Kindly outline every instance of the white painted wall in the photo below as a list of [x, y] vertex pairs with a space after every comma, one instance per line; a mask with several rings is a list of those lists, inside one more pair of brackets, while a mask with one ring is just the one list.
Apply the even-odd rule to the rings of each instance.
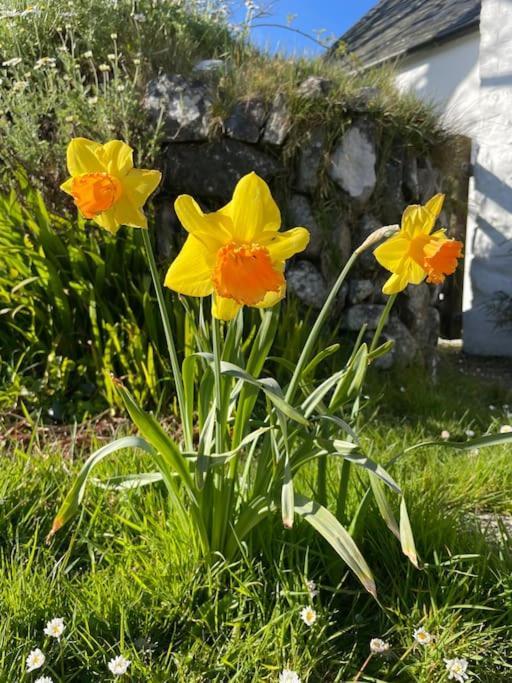
[[487, 308], [499, 290], [512, 295], [512, 0], [482, 0], [480, 30], [437, 47], [415, 53], [398, 64], [397, 83], [402, 90], [413, 90], [424, 99], [436, 103], [445, 123], [455, 132], [469, 136], [473, 142], [474, 175], [470, 183], [466, 242], [463, 311], [463, 331], [464, 349], [470, 354], [512, 356], [512, 330], [497, 330]]
[[479, 116], [476, 110], [478, 104], [480, 87], [479, 70], [479, 57], [480, 35], [477, 30], [462, 37], [445, 43], [440, 46], [421, 50], [401, 60], [397, 65], [397, 85], [402, 90], [413, 90], [423, 99], [434, 103], [442, 115], [444, 123], [455, 132], [471, 137], [479, 122]]
[[512, 330], [497, 330], [486, 308], [497, 291], [503, 291], [512, 296], [512, 0], [482, 0], [479, 72], [480, 77], [479, 124], [474, 143], [474, 175], [471, 188], [467, 229], [464, 295], [464, 349], [470, 353], [488, 355], [512, 356]]

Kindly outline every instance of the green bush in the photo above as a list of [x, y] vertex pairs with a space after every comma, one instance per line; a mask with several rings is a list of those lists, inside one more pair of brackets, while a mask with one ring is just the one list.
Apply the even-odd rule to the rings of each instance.
[[[48, 212], [39, 194], [25, 186], [23, 191], [24, 203], [20, 202], [14, 190], [0, 198], [0, 386], [6, 387], [0, 394], [0, 407], [12, 407], [21, 399], [26, 405], [45, 405], [56, 419], [62, 419], [97, 410], [115, 402], [110, 373], [125, 379], [145, 404], [155, 402], [167, 375], [167, 363], [148, 339], [160, 339], [159, 348], [164, 348], [160, 326], [150, 291], [150, 280], [138, 230], [125, 230], [115, 237], [88, 224], [61, 218]], [[179, 307], [173, 314], [179, 337], [182, 339], [183, 317]]]

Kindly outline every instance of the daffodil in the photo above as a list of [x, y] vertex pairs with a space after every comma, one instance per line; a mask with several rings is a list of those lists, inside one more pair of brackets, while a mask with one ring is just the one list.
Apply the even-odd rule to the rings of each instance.
[[205, 214], [191, 196], [183, 195], [176, 198], [175, 207], [178, 218], [189, 234], [183, 248], [168, 270], [165, 281], [167, 287], [184, 295], [202, 297], [213, 294], [213, 316], [219, 319], [232, 320], [243, 305], [264, 308], [273, 306], [284, 297], [286, 288], [284, 273], [285, 261], [295, 254], [304, 250], [309, 241], [309, 232], [302, 226], [280, 233], [281, 215], [266, 183], [253, 172], [239, 180], [229, 204], [214, 213]]
[[453, 274], [457, 266], [457, 260], [461, 257], [462, 243], [447, 237], [444, 230], [432, 231], [443, 205], [445, 195], [437, 194], [427, 202], [425, 206], [415, 205], [407, 207], [403, 214], [400, 231], [388, 239], [373, 252], [379, 263], [392, 273], [383, 288], [383, 292], [388, 295], [400, 292], [409, 284], [419, 284], [426, 278], [428, 283], [441, 284], [447, 275]]
[[74, 201], [80, 212], [85, 218], [92, 219], [102, 227], [115, 234], [121, 225], [134, 227], [147, 228], [147, 220], [142, 209], [148, 197], [157, 187], [161, 178], [161, 173], [155, 170], [135, 169], [133, 165], [133, 150], [125, 143], [119, 140], [113, 140], [103, 145], [84, 138], [75, 138], [69, 143], [67, 151], [67, 166], [71, 177], [60, 186], [62, 190], [73, 197]]

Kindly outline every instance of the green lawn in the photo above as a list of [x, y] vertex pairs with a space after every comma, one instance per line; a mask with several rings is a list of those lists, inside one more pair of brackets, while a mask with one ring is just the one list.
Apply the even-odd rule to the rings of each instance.
[[[133, 662], [123, 681], [277, 681], [282, 668], [295, 669], [303, 681], [370, 681], [435, 683], [448, 680], [443, 658], [465, 657], [474, 681], [512, 681], [510, 630], [512, 619], [512, 560], [509, 539], [487, 539], [479, 529], [476, 512], [512, 513], [512, 477], [510, 445], [462, 454], [445, 448], [420, 449], [400, 457], [390, 470], [404, 488], [422, 567], [417, 571], [405, 558], [375, 509], [370, 510], [359, 544], [376, 576], [380, 605], [364, 592], [335, 555], [299, 522], [292, 531], [281, 530], [278, 518], [271, 536], [263, 540], [273, 561], [249, 557], [232, 566], [202, 564], [186, 528], [176, 526], [160, 485], [120, 493], [89, 487], [80, 519], [62, 531], [48, 547], [44, 541], [53, 516], [82, 459], [98, 440], [92, 428], [73, 445], [59, 433], [36, 428], [24, 439], [19, 429], [0, 441], [3, 467], [0, 472], [0, 681], [34, 681], [38, 675], [50, 675], [54, 681], [109, 681], [108, 660], [121, 653]], [[510, 420], [504, 407], [510, 395], [502, 387], [465, 378], [450, 365], [441, 370], [439, 383], [434, 387], [423, 373], [414, 371], [392, 376], [377, 373], [370, 378], [368, 403], [363, 412], [362, 439], [374, 443], [370, 456], [385, 464], [410, 445], [448, 430], [456, 441], [470, 428], [477, 435], [496, 430]], [[125, 451], [102, 466], [98, 476], [145, 469], [143, 459]], [[61, 643], [43, 636], [44, 624], [53, 617], [64, 617], [66, 628]], [[47, 668], [25, 674], [25, 657], [38, 646], [47, 656]], [[386, 655], [374, 656], [358, 677], [373, 637], [381, 637], [392, 645]], [[436, 637], [430, 646], [414, 645], [413, 630], [421, 625]], [[301, 621], [300, 610], [311, 603], [317, 611], [317, 622], [310, 628]], [[305, 583], [308, 578], [318, 583], [319, 595], [311, 600]], [[330, 471], [329, 483], [334, 495], [338, 472]], [[309, 470], [299, 484], [307, 494]]]

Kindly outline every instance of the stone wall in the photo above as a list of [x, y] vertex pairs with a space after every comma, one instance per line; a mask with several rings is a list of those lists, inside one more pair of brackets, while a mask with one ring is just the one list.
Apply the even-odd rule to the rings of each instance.
[[[374, 230], [382, 225], [399, 222], [403, 209], [408, 203], [423, 202], [440, 189], [440, 173], [435, 169], [429, 156], [415, 154], [409, 142], [395, 136], [390, 142], [371, 103], [376, 94], [372, 88], [362, 89], [351, 110], [343, 112], [342, 134], [333, 139], [327, 127], [318, 122], [297, 130], [292, 109], [284, 94], [277, 92], [271, 103], [257, 97], [235, 104], [221, 120], [215, 113], [213, 87], [216, 66], [212, 61], [200, 65], [193, 77], [163, 74], [148, 84], [144, 105], [151, 117], [162, 122], [166, 136], [161, 152], [165, 178], [164, 186], [174, 193], [161, 198], [159, 248], [163, 259], [170, 259], [184, 234], [171, 207], [174, 197], [182, 192], [193, 195], [206, 210], [215, 210], [229, 199], [238, 178], [253, 170], [269, 183], [283, 214], [283, 229], [296, 226], [309, 227], [312, 238], [307, 250], [287, 265], [288, 296], [297, 296], [305, 305], [320, 309], [331, 284], [352, 251]], [[381, 364], [407, 363], [417, 358], [431, 359], [437, 342], [439, 319], [437, 309], [433, 307], [435, 290], [426, 284], [409, 289], [402, 297], [385, 330], [384, 338], [396, 340], [395, 349]], [[372, 331], [386, 302], [380, 290], [387, 276], [370, 253], [364, 253], [339, 297], [334, 315], [342, 317], [344, 329], [356, 333], [365, 322]], [[306, 103], [314, 101], [318, 111], [329, 102], [330, 82], [313, 76], [298, 84], [297, 97]]]

